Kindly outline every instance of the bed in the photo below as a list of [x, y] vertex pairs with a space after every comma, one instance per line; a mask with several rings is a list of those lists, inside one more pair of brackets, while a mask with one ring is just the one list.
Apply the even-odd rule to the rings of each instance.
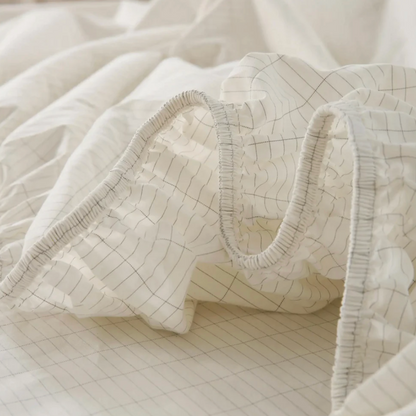
[[0, 326], [0, 415], [107, 416], [165, 415], [266, 416], [408, 416], [416, 414], [416, 367], [414, 267], [416, 256], [416, 138], [416, 80], [413, 23], [414, 3], [379, 1], [326, 2], [249, 0], [184, 1], [161, 0], [153, 2], [78, 2], [0, 6]]

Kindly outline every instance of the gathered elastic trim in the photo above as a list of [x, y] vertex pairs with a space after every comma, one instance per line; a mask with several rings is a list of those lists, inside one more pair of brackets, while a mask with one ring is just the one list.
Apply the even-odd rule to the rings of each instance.
[[[37, 241], [25, 252], [11, 271], [0, 283], [0, 299], [9, 305], [13, 304], [16, 300], [34, 279], [43, 265], [50, 261], [57, 253], [61, 249], [75, 237], [87, 229], [100, 214], [111, 205], [113, 201], [133, 184], [135, 172], [139, 170], [158, 132], [173, 118], [190, 106], [203, 106], [209, 109], [214, 120], [219, 143], [225, 143], [220, 150], [220, 158], [228, 158], [228, 148], [231, 138], [230, 124], [235, 124], [235, 111], [232, 107], [211, 98], [202, 92], [191, 90], [182, 93], [174, 97], [163, 105], [160, 110], [137, 130], [130, 143], [117, 163], [102, 182], [77, 206], [61, 220], [55, 224]], [[220, 183], [220, 187], [234, 186], [234, 182], [226, 180]], [[224, 175], [231, 176], [229, 172], [230, 167], [226, 163], [220, 170], [225, 171]], [[226, 201], [230, 191], [225, 189], [221, 194]]]
[[306, 227], [315, 209], [318, 184], [322, 162], [329, 137], [328, 132], [335, 119], [345, 120], [353, 150], [354, 162], [354, 178], [350, 245], [345, 289], [338, 330], [336, 359], [332, 387], [332, 394], [334, 410], [340, 407], [349, 391], [360, 382], [358, 370], [362, 354], [361, 325], [361, 312], [364, 295], [364, 285], [367, 274], [372, 233], [372, 220], [375, 192], [375, 173], [370, 146], [365, 136], [365, 130], [359, 115], [357, 102], [340, 102], [322, 106], [315, 113], [308, 128], [303, 142], [291, 201], [276, 238], [265, 251], [254, 255], [247, 255], [240, 251], [237, 244], [239, 231], [237, 225], [241, 192], [240, 167], [243, 150], [241, 138], [232, 136], [231, 126], [238, 124], [234, 107], [217, 101], [198, 91], [187, 91], [172, 98], [136, 132], [121, 158], [103, 181], [76, 207], [27, 250], [12, 270], [0, 283], [0, 299], [9, 304], [14, 303], [24, 290], [34, 279], [42, 266], [48, 262], [67, 244], [76, 236], [85, 231], [98, 216], [118, 197], [133, 184], [136, 173], [140, 168], [157, 134], [173, 118], [189, 106], [204, 106], [210, 110], [215, 124], [219, 148], [219, 205], [220, 229], [226, 250], [232, 259], [239, 267], [252, 270], [279, 266], [283, 262], [288, 261], [304, 236]]
[[[272, 267], [276, 270], [290, 260], [305, 235], [306, 228], [316, 208], [316, 198], [322, 162], [329, 139], [329, 131], [335, 120], [345, 123], [353, 153], [353, 190], [350, 232], [350, 239], [345, 288], [337, 334], [337, 346], [331, 392], [333, 410], [339, 409], [347, 396], [361, 381], [361, 371], [363, 352], [362, 321], [362, 311], [366, 280], [368, 275], [372, 237], [375, 193], [375, 168], [372, 156], [372, 151], [360, 113], [360, 104], [355, 101], [340, 101], [322, 106], [317, 109], [309, 125], [303, 142], [291, 200], [275, 240], [261, 253], [254, 255], [246, 255], [237, 248], [237, 228], [233, 227], [231, 215], [237, 216], [235, 208], [240, 185], [236, 181], [228, 195], [228, 188], [224, 189], [230, 199], [226, 210], [222, 212], [223, 236], [227, 245], [227, 250], [237, 265], [245, 269], [259, 269]], [[234, 147], [241, 146], [241, 142], [234, 138], [233, 152], [229, 151], [228, 157], [232, 160], [237, 153]], [[239, 172], [235, 164], [234, 174], [238, 176]]]
[[350, 231], [350, 242], [347, 267], [346, 281], [337, 333], [337, 345], [334, 370], [331, 389], [332, 403], [332, 410], [335, 411], [341, 408], [348, 394], [362, 382], [363, 336], [363, 301], [366, 290], [365, 285], [368, 276], [373, 235], [374, 211], [376, 188], [376, 172], [371, 145], [360, 115], [358, 111], [351, 111], [346, 118], [346, 125], [353, 155], [353, 186]]
[[57, 252], [88, 227], [119, 196], [133, 184], [135, 172], [139, 170], [158, 132], [173, 118], [189, 106], [203, 106], [209, 108], [214, 121], [219, 147], [219, 215], [220, 229], [225, 248], [233, 262], [239, 268], [254, 270], [276, 267], [289, 260], [304, 234], [306, 226], [314, 208], [318, 178], [330, 126], [326, 121], [329, 116], [327, 104], [316, 111], [308, 129], [302, 148], [292, 199], [275, 240], [261, 253], [250, 255], [243, 253], [238, 247], [239, 234], [238, 221], [241, 199], [241, 160], [243, 153], [241, 138], [232, 134], [231, 126], [238, 124], [234, 106], [217, 101], [198, 91], [186, 91], [172, 98], [136, 132], [121, 158], [103, 181], [71, 212], [58, 222], [27, 250], [12, 270], [0, 283], [0, 299], [12, 304], [33, 280], [41, 267], [53, 258]]
[[[233, 220], [238, 217], [237, 203], [241, 190], [241, 184], [234, 179], [234, 187], [225, 186], [221, 189], [222, 195], [220, 200], [222, 205], [220, 208], [222, 233], [228, 253], [232, 259], [234, 264], [243, 269], [250, 270], [256, 270], [279, 267], [289, 261], [300, 242], [304, 238], [306, 227], [315, 207], [319, 176], [322, 162], [327, 142], [328, 132], [331, 126], [327, 118], [334, 118], [329, 109], [330, 105], [325, 105], [317, 110], [310, 123], [303, 142], [291, 200], [276, 237], [265, 250], [257, 254], [247, 255], [238, 248], [238, 229], [234, 225]], [[241, 174], [235, 159], [243, 153], [241, 141], [231, 137], [231, 146], [222, 150], [228, 162], [220, 159], [220, 166], [229, 163], [232, 167], [232, 171], [226, 170], [221, 171], [221, 181], [226, 184]]]

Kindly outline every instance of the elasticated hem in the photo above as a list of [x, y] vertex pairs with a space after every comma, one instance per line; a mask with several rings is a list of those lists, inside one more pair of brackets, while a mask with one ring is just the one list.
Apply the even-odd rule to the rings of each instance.
[[366, 140], [365, 129], [360, 118], [358, 103], [350, 101], [324, 105], [316, 111], [309, 125], [303, 143], [292, 196], [288, 209], [274, 241], [261, 253], [250, 255], [243, 253], [238, 247], [239, 234], [237, 217], [240, 211], [241, 188], [239, 167], [243, 153], [241, 138], [233, 136], [231, 126], [238, 124], [234, 106], [217, 101], [198, 91], [187, 91], [176, 96], [170, 100], [138, 130], [118, 162], [103, 181], [70, 213], [58, 222], [27, 250], [12, 270], [0, 283], [0, 297], [5, 303], [13, 304], [23, 291], [34, 279], [42, 267], [76, 236], [86, 230], [103, 211], [110, 207], [113, 201], [133, 184], [136, 172], [140, 169], [158, 132], [166, 126], [168, 122], [189, 106], [204, 106], [210, 110], [215, 124], [219, 148], [219, 207], [220, 229], [226, 250], [237, 267], [249, 270], [277, 268], [289, 261], [305, 234], [306, 228], [315, 210], [319, 176], [325, 151], [329, 138], [328, 132], [335, 119], [345, 121], [354, 157], [354, 178], [349, 255], [345, 290], [338, 331], [336, 358], [332, 387], [333, 409], [339, 408], [347, 395], [358, 383], [362, 343], [360, 339], [361, 329], [361, 320], [360, 316], [364, 294], [364, 284], [367, 274], [372, 233], [372, 218], [375, 192], [375, 173], [370, 146]]

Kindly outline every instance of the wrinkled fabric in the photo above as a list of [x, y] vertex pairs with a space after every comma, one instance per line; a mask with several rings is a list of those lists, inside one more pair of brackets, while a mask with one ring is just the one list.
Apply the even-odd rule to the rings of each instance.
[[[0, 74], [0, 183], [0, 304], [28, 313], [71, 313], [80, 318], [99, 316], [123, 318], [141, 316], [151, 327], [186, 334], [190, 330], [198, 302], [214, 302], [283, 313], [312, 314], [342, 297], [332, 382], [332, 415], [409, 415], [414, 412], [415, 324], [412, 289], [416, 251], [415, 215], [416, 142], [414, 46], [407, 22], [414, 4], [395, 9], [393, 2], [351, 2], [350, 7], [324, 11], [334, 17], [328, 25], [322, 25], [322, 8], [299, 0], [291, 4], [247, 1], [183, 2], [158, 1], [150, 6], [132, 2], [32, 7], [3, 7], [0, 52], [3, 65]], [[336, 28], [344, 25], [347, 18], [356, 22], [350, 37], [342, 38]], [[398, 29], [385, 19], [403, 21]], [[363, 10], [370, 14], [363, 22]], [[276, 404], [272, 411], [285, 409]]]

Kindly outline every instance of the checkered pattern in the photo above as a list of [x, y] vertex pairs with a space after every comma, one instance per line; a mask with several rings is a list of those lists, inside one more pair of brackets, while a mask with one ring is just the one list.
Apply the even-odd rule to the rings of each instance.
[[[416, 70], [394, 65], [353, 65], [325, 71], [302, 59], [274, 53], [249, 53], [242, 61], [203, 69], [169, 55], [177, 55], [207, 67], [241, 56], [245, 48], [267, 50], [258, 31], [252, 36], [242, 29], [253, 16], [242, 12], [226, 51], [202, 40], [200, 33], [213, 38], [213, 27], [227, 31], [224, 16], [232, 15], [233, 1], [195, 7], [158, 2], [140, 23], [110, 3], [96, 20], [76, 10], [69, 15], [45, 8], [46, 15], [63, 26], [56, 43], [43, 41], [44, 48], [15, 60], [7, 56], [0, 76], [1, 195], [0, 206], [1, 327], [0, 338], [1, 415], [265, 415], [402, 416], [415, 414], [414, 267], [416, 257], [415, 142]], [[193, 16], [198, 24], [188, 31], [165, 20], [160, 28], [156, 17], [165, 5], [182, 22]], [[25, 27], [37, 16], [35, 11], [15, 20]], [[99, 26], [116, 9], [115, 25]], [[337, 328], [339, 300], [344, 297]], [[84, 23], [90, 32], [78, 31]], [[59, 44], [69, 50], [53, 49]]]
[[180, 336], [168, 332], [151, 330], [140, 318], [91, 318], [79, 319], [67, 314], [52, 315], [3, 311], [0, 336], [1, 377], [0, 410], [2, 415], [78, 415], [82, 416], [191, 415], [274, 415], [280, 410], [280, 414], [325, 415], [330, 411], [329, 392], [338, 308], [334, 304], [316, 313], [304, 316], [273, 314], [234, 306], [205, 303], [198, 306], [192, 329], [188, 334]]

